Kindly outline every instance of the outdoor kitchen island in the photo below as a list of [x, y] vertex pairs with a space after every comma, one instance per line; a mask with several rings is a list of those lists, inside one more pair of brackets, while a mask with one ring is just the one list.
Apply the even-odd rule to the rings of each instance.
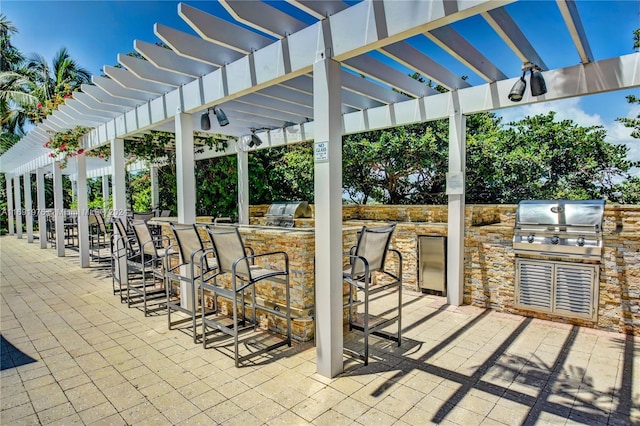
[[[254, 225], [235, 225], [239, 230], [245, 245], [252, 248], [256, 254], [278, 251], [283, 251], [287, 253], [289, 258], [290, 278], [290, 299], [292, 319], [292, 337], [298, 341], [308, 341], [313, 339], [314, 335], [315, 281], [314, 258], [315, 250], [315, 230], [312, 226], [303, 228]], [[257, 297], [262, 299], [267, 306], [276, 306], [284, 311], [285, 301], [284, 293], [281, 285], [276, 284], [272, 286], [267, 280], [257, 288]], [[357, 232], [361, 230], [361, 226], [344, 226], [343, 231], [344, 252], [348, 252], [349, 248], [356, 243]], [[148, 222], [152, 225], [161, 225], [162, 235], [172, 236], [169, 223], [176, 222], [178, 218], [154, 218]], [[285, 323], [268, 316], [262, 318], [261, 325], [266, 326], [268, 319], [268, 327], [273, 331], [284, 332]], [[204, 242], [209, 242], [204, 225], [212, 225], [212, 217], [198, 217], [196, 220]], [[218, 284], [227, 285], [227, 277], [222, 277], [218, 280]], [[265, 268], [269, 270], [270, 264], [260, 264]], [[219, 224], [223, 226], [232, 224]]]

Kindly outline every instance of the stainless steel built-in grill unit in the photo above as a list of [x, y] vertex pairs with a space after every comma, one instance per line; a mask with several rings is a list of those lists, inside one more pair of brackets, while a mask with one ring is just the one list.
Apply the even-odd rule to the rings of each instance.
[[569, 201], [530, 200], [520, 202], [517, 210], [513, 241], [513, 247], [516, 258], [515, 303], [516, 307], [560, 316], [593, 320], [597, 319], [599, 270], [603, 247], [602, 226], [605, 200]]
[[571, 201], [563, 200], [550, 201], [544, 200], [520, 201], [517, 211], [513, 242], [514, 252], [518, 255], [535, 255], [599, 261], [602, 254], [602, 224], [605, 204], [604, 200]]
[[311, 210], [307, 201], [296, 201], [294, 202], [275, 202], [270, 205], [265, 215], [267, 226], [294, 227], [295, 222], [294, 219], [303, 218], [311, 218]]

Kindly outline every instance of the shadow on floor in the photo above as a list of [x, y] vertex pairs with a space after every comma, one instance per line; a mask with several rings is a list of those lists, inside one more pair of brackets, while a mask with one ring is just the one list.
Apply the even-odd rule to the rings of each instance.
[[0, 335], [0, 352], [1, 354], [0, 371], [36, 362], [36, 360], [21, 351], [10, 342]]

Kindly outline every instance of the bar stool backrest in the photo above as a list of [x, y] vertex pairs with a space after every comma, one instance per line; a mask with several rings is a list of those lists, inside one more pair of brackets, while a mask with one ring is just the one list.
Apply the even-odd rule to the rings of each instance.
[[151, 233], [146, 222], [147, 221], [131, 221], [131, 226], [134, 232], [135, 237], [138, 243], [138, 245], [145, 254], [157, 257], [157, 252], [155, 243], [148, 243], [153, 240], [151, 234]]
[[[186, 264], [190, 264], [192, 260], [191, 255], [195, 252], [204, 249], [204, 245], [197, 228], [195, 224], [191, 225], [179, 225], [174, 223], [170, 223], [170, 226], [176, 240], [181, 259], [181, 263]], [[200, 257], [198, 256], [193, 259], [195, 261], [199, 261]], [[209, 266], [209, 258], [206, 258], [207, 266]], [[200, 266], [196, 264], [195, 266]]]
[[[360, 234], [354, 255], [366, 258], [369, 265], [369, 272], [373, 272], [383, 270], [387, 251], [390, 243], [392, 234], [395, 228], [396, 224], [390, 226], [381, 228], [369, 228], [364, 225]], [[363, 262], [359, 261], [353, 261], [351, 277], [361, 276], [365, 272]]]
[[229, 227], [207, 227], [208, 232], [214, 249], [220, 271], [226, 273], [233, 273], [233, 264], [237, 259], [241, 259], [236, 265], [236, 274], [242, 276], [246, 276], [250, 281], [251, 277], [248, 259], [246, 259], [246, 254], [244, 245], [239, 232], [237, 228]]

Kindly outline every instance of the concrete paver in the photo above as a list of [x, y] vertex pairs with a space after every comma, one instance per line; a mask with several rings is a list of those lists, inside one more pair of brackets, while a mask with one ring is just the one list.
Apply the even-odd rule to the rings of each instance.
[[[401, 347], [372, 338], [370, 364], [365, 367], [360, 361], [345, 357], [345, 372], [332, 380], [318, 375], [315, 370], [315, 349], [311, 343], [300, 343], [263, 356], [236, 369], [228, 351], [194, 344], [188, 332], [167, 329], [166, 317], [162, 313], [145, 317], [140, 310], [126, 307], [112, 291], [111, 280], [103, 267], [80, 269], [77, 254], [67, 249], [67, 257], [57, 258], [54, 250], [44, 250], [11, 236], [0, 237], [2, 366], [0, 373], [0, 424], [154, 425], [199, 424], [252, 425], [575, 425], [640, 425], [640, 340], [636, 337], [499, 313], [468, 306], [449, 307], [444, 298], [405, 291], [404, 341]], [[348, 345], [359, 345], [361, 337], [352, 333], [344, 338]]]

